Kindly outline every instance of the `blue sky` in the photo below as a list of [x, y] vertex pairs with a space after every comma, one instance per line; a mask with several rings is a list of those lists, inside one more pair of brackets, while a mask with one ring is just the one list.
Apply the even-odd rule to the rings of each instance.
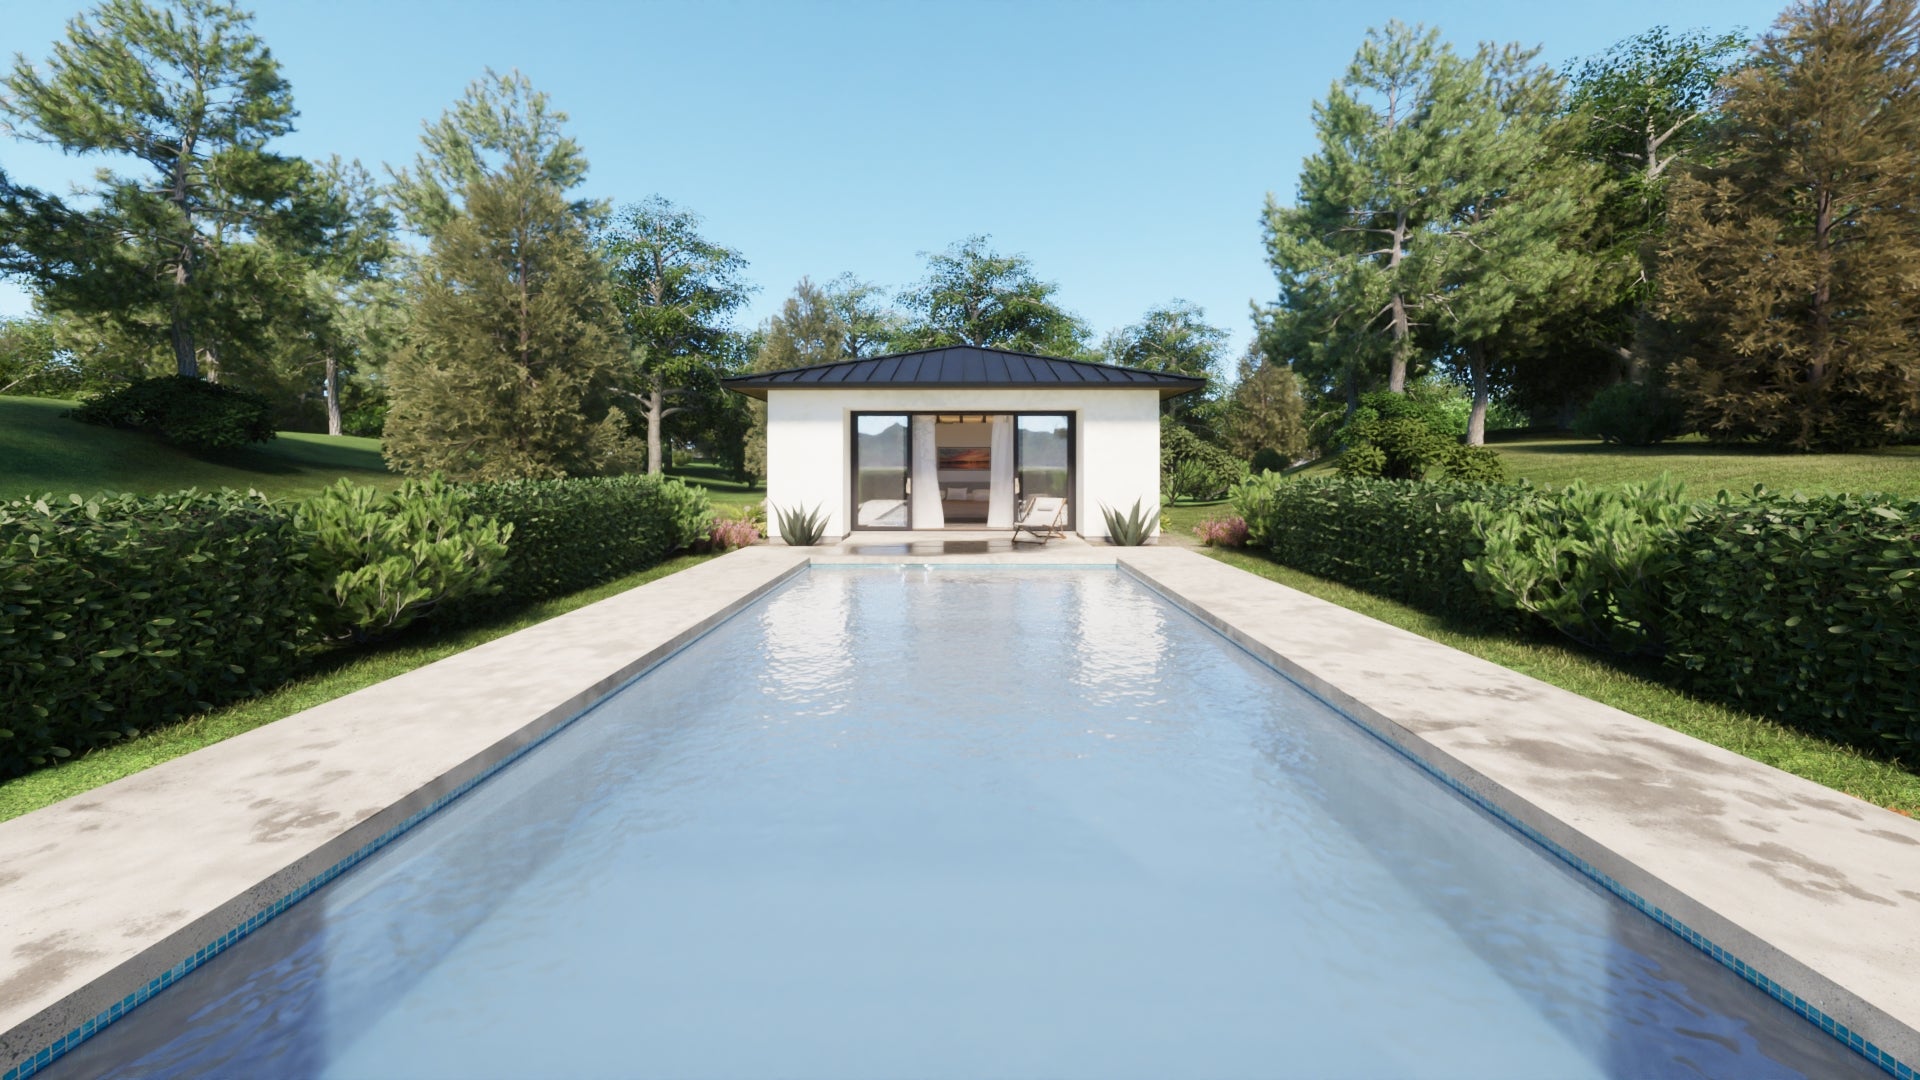
[[[620, 202], [660, 193], [705, 215], [709, 237], [743, 251], [760, 290], [742, 321], [757, 322], [775, 310], [802, 274], [822, 280], [846, 271], [892, 288], [919, 276], [921, 257], [973, 232], [990, 233], [999, 250], [1024, 253], [1099, 335], [1176, 296], [1201, 304], [1241, 347], [1250, 335], [1248, 304], [1274, 293], [1258, 223], [1267, 192], [1290, 198], [1301, 160], [1314, 150], [1310, 106], [1342, 72], [1368, 27], [1396, 18], [1432, 24], [1465, 48], [1484, 38], [1535, 44], [1556, 67], [1652, 26], [1764, 29], [1779, 11], [1777, 0], [1261, 3], [501, 3], [404, 0], [290, 3], [258, 2], [256, 28], [282, 61], [302, 115], [284, 150], [400, 164], [412, 161], [421, 121], [438, 115], [484, 67], [521, 69], [565, 111], [592, 164], [586, 192]], [[78, 4], [7, 0], [0, 50], [42, 60]], [[0, 139], [0, 159], [18, 180], [58, 189], [89, 175], [96, 162]], [[26, 295], [0, 283], [0, 316], [24, 312]]]

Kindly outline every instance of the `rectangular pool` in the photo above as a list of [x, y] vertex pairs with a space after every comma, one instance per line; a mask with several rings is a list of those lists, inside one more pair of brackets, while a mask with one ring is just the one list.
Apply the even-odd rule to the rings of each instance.
[[48, 1076], [1424, 1077], [1880, 1076], [1866, 1061], [1426, 774], [1377, 739], [1118, 571], [814, 569], [695, 642], [460, 799], [50, 1066]]

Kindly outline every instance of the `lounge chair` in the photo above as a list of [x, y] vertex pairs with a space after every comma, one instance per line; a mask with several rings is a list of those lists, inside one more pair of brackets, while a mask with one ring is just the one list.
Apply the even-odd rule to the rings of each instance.
[[1022, 506], [1014, 527], [1013, 542], [1021, 542], [1021, 532], [1031, 533], [1035, 541], [1043, 544], [1052, 539], [1065, 536], [1062, 525], [1066, 511], [1066, 499], [1058, 497], [1037, 496], [1030, 499]]

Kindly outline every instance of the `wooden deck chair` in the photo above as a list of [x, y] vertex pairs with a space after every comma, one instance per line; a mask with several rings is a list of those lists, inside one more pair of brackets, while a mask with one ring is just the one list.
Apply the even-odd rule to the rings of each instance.
[[1036, 496], [1026, 501], [1015, 523], [1013, 541], [1021, 542], [1021, 532], [1031, 533], [1035, 541], [1043, 544], [1052, 539], [1065, 536], [1062, 526], [1066, 510], [1066, 499], [1058, 497]]

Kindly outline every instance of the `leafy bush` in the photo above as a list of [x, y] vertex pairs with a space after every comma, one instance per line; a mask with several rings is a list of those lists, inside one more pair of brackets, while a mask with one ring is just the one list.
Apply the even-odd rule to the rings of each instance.
[[313, 623], [289, 577], [304, 574], [305, 547], [289, 514], [259, 495], [184, 492], [154, 497], [0, 503], [0, 699], [8, 706], [0, 721], [0, 778], [16, 775], [220, 703], [253, 695], [294, 674]]
[[1285, 455], [1270, 447], [1262, 447], [1255, 452], [1250, 463], [1250, 471], [1254, 473], [1265, 472], [1284, 472], [1291, 464]]
[[780, 527], [780, 537], [788, 546], [814, 546], [822, 539], [828, 520], [823, 508], [818, 506], [809, 512], [797, 507], [775, 511]]
[[1124, 513], [1103, 504], [1101, 508], [1109, 542], [1121, 546], [1141, 546], [1149, 538], [1157, 519], [1157, 515], [1152, 508], [1145, 507], [1144, 500], [1137, 500], [1130, 512]]
[[650, 476], [629, 475], [612, 477], [502, 481], [467, 485], [468, 511], [512, 527], [505, 565], [496, 580], [499, 592], [488, 598], [469, 596], [456, 605], [467, 614], [488, 613], [587, 588], [645, 568], [707, 537], [711, 523], [711, 509], [705, 492], [673, 480]]
[[1605, 442], [1636, 446], [1650, 446], [1685, 433], [1687, 424], [1683, 404], [1674, 395], [1656, 386], [1623, 382], [1603, 389], [1579, 414], [1573, 425], [1576, 432], [1600, 438]]
[[1448, 480], [1470, 483], [1498, 483], [1507, 480], [1505, 467], [1498, 453], [1488, 447], [1455, 444], [1447, 448], [1440, 458], [1443, 475]]
[[406, 481], [399, 490], [385, 493], [344, 480], [295, 508], [295, 522], [310, 545], [308, 568], [319, 594], [314, 606], [322, 635], [332, 640], [370, 641], [403, 628], [443, 603], [494, 591], [491, 584], [505, 560], [513, 527], [468, 513], [469, 495], [437, 479]]
[[1578, 482], [1560, 491], [1525, 490], [1522, 496], [1499, 509], [1468, 503], [1463, 508], [1485, 550], [1465, 563], [1477, 583], [1498, 605], [1534, 614], [1578, 643], [1623, 654], [1659, 654], [1663, 638], [1666, 580], [1675, 566], [1680, 535], [1692, 512], [1683, 485], [1664, 475], [1660, 480], [1613, 489], [1588, 487]]
[[1163, 489], [1171, 498], [1197, 500], [1218, 498], [1247, 475], [1247, 464], [1224, 450], [1204, 441], [1170, 417], [1162, 417], [1160, 446]]
[[1241, 517], [1230, 517], [1209, 518], [1194, 527], [1194, 532], [1204, 546], [1242, 547], [1248, 539], [1248, 526]]
[[150, 432], [172, 444], [196, 451], [219, 451], [267, 441], [275, 438], [271, 403], [258, 394], [189, 377], [167, 376], [139, 380], [94, 397], [73, 410], [70, 416], [85, 423]]
[[1431, 468], [1440, 463], [1457, 441], [1447, 429], [1446, 418], [1434, 401], [1386, 392], [1363, 394], [1361, 404], [1336, 437], [1346, 449], [1336, 465], [1341, 473], [1348, 477], [1423, 480]]
[[761, 528], [764, 512], [764, 501], [717, 513], [709, 534], [709, 547], [722, 552], [754, 544], [762, 537]]
[[1882, 751], [1920, 766], [1920, 501], [1873, 496], [1786, 497], [1757, 490], [1750, 499], [1720, 496], [1682, 536], [1674, 570], [1666, 577], [1670, 607], [1667, 630], [1669, 661], [1683, 669], [1692, 688], [1823, 736]]
[[1512, 623], [1511, 613], [1480, 591], [1465, 565], [1483, 551], [1465, 507], [1475, 503], [1498, 509], [1520, 498], [1526, 489], [1519, 485], [1491, 485], [1348, 478], [1291, 479], [1262, 473], [1236, 488], [1231, 505], [1247, 524], [1250, 545], [1263, 549], [1284, 565], [1433, 611], [1478, 621]]

